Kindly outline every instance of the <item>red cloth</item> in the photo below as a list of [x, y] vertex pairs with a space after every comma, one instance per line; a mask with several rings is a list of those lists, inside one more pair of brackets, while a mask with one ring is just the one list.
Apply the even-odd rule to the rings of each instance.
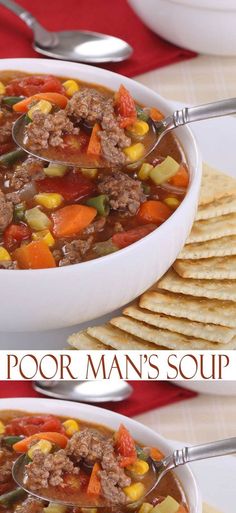
[[[129, 382], [133, 386], [134, 391], [130, 398], [121, 402], [115, 403], [111, 402], [107, 403], [101, 403], [100, 406], [130, 417], [146, 412], [150, 410], [170, 404], [179, 401], [195, 397], [197, 394], [168, 382], [157, 381], [157, 382], [144, 381]], [[30, 381], [0, 381], [0, 398], [21, 397], [44, 397], [44, 396], [35, 392]], [[17, 401], [16, 403], [16, 410], [17, 408]]]
[[[179, 48], [163, 40], [147, 28], [128, 5], [127, 0], [68, 0], [67, 3], [56, 0], [19, 0], [20, 4], [27, 9], [49, 30], [54, 31], [76, 29], [92, 30], [109, 34], [119, 37], [128, 41], [134, 47], [134, 53], [131, 59], [122, 63], [111, 64], [102, 66], [127, 76], [132, 76], [188, 58], [195, 56], [193, 52]], [[41, 57], [32, 49], [32, 32], [22, 21], [4, 7], [0, 6], [0, 58], [27, 57]]]

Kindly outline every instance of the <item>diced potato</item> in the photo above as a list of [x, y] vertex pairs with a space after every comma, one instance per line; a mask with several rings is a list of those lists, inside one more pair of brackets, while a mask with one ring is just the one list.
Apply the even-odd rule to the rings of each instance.
[[164, 199], [164, 203], [172, 209], [174, 210], [180, 205], [180, 201], [177, 198], [173, 197], [168, 197]]
[[0, 83], [0, 95], [4, 95], [6, 91], [6, 89], [5, 85], [1, 82]]
[[28, 224], [33, 230], [40, 231], [47, 229], [51, 226], [51, 221], [48, 216], [37, 207], [33, 207], [35, 208], [30, 209], [25, 212], [25, 218]]
[[36, 195], [35, 194], [34, 200], [35, 198], [36, 203], [48, 209], [54, 209], [58, 207], [63, 203], [64, 199], [62, 195], [57, 193], [40, 193]]
[[141, 167], [139, 171], [138, 172], [138, 178], [143, 181], [148, 180], [150, 173], [150, 172], [153, 168], [153, 166], [151, 164], [147, 163], [144, 162]]
[[88, 177], [89, 178], [96, 178], [96, 177], [98, 173], [98, 169], [96, 168], [81, 168], [81, 171], [83, 175]]
[[152, 504], [145, 502], [144, 502], [139, 509], [138, 513], [150, 513], [153, 509], [153, 508]]
[[149, 126], [147, 122], [143, 120], [139, 119], [138, 120], [134, 122], [131, 126], [128, 127], [128, 131], [133, 135], [139, 136], [143, 136], [147, 134], [149, 130]]
[[170, 496], [167, 496], [161, 503], [157, 505], [153, 508], [152, 513], [177, 513], [179, 509], [180, 505], [175, 499]]
[[138, 475], [143, 475], [147, 473], [149, 469], [149, 465], [146, 461], [139, 459], [138, 458], [134, 464], [129, 466], [128, 469], [130, 471]]
[[0, 261], [11, 261], [11, 257], [7, 250], [3, 247], [1, 245], [0, 250]]
[[53, 236], [50, 231], [51, 230], [41, 230], [43, 231], [35, 232], [32, 235], [32, 239], [35, 241], [39, 240], [43, 240], [47, 245], [49, 247], [53, 247], [55, 243], [55, 240]]
[[74, 433], [79, 431], [80, 430], [79, 425], [77, 421], [73, 419], [67, 419], [63, 424], [64, 427], [66, 431], [66, 435], [69, 437], [71, 437]]
[[140, 142], [135, 144], [134, 144], [123, 150], [123, 151], [128, 158], [130, 162], [135, 162], [141, 159], [143, 156], [145, 152], [145, 148], [143, 144]]
[[27, 113], [29, 118], [32, 120], [35, 112], [38, 111], [42, 112], [44, 114], [49, 114], [52, 109], [52, 105], [49, 101], [45, 100], [41, 100], [38, 102], [29, 109], [28, 113]]
[[3, 435], [5, 432], [5, 426], [3, 422], [1, 420], [0, 423], [0, 435]]
[[164, 161], [159, 164], [153, 168], [154, 169], [150, 171], [150, 177], [152, 180], [156, 185], [160, 185], [165, 182], [169, 180], [170, 178], [176, 174], [179, 168], [179, 163], [175, 161], [172, 157], [168, 156], [167, 156]]
[[35, 452], [38, 451], [39, 451], [46, 455], [50, 453], [52, 449], [52, 445], [50, 441], [44, 440], [38, 440], [40, 441], [33, 445], [32, 446], [28, 451], [27, 454], [32, 461]]
[[69, 509], [68, 508], [66, 505], [54, 503], [52, 501], [47, 507], [43, 508], [44, 513], [67, 513], [65, 512]]
[[43, 169], [46, 176], [52, 177], [56, 177], [56, 176], [60, 177], [64, 176], [68, 168], [66, 167], [68, 166], [57, 164], [49, 164], [49, 166]]
[[71, 96], [75, 95], [73, 94], [79, 90], [79, 86], [77, 82], [75, 80], [69, 79], [63, 83], [63, 85], [66, 91], [66, 94], [71, 97]]
[[138, 500], [144, 495], [145, 491], [145, 487], [143, 483], [139, 482], [135, 482], [129, 486], [125, 487], [123, 490], [127, 497], [133, 502]]

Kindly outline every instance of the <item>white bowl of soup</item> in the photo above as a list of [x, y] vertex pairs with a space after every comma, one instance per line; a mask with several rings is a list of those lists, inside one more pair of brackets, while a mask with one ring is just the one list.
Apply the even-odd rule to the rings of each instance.
[[[93, 406], [77, 403], [44, 399], [17, 398], [17, 411], [16, 408], [15, 399], [0, 399], [0, 420], [4, 423], [6, 430], [4, 436], [16, 436], [23, 435], [24, 437], [44, 431], [50, 426], [51, 435], [55, 432], [61, 432], [60, 422], [63, 423], [67, 420], [76, 420], [78, 426], [73, 426], [75, 436], [72, 441], [72, 433], [68, 431], [70, 424], [65, 425], [64, 434], [69, 437], [70, 443], [78, 447], [84, 441], [77, 437], [76, 432], [79, 428], [80, 436], [84, 437], [83, 432], [85, 428], [98, 430], [99, 435], [111, 438], [115, 430], [116, 434], [121, 424], [128, 430], [135, 443], [135, 447], [139, 446], [141, 450], [145, 447], [154, 448], [166, 455], [171, 454], [174, 449], [171, 443], [147, 427], [125, 416]], [[185, 465], [174, 472], [167, 475], [159, 488], [155, 490], [145, 497], [145, 501], [155, 505], [162, 502], [168, 495], [184, 507], [183, 511], [190, 513], [202, 513], [202, 506], [200, 492], [194, 476], [189, 466]], [[126, 464], [123, 460], [123, 452], [116, 448], [115, 441], [115, 452], [122, 463], [122, 469], [127, 473]], [[98, 442], [96, 452], [96, 462], [103, 466], [103, 457], [99, 452]], [[26, 450], [14, 445], [14, 449], [10, 449], [12, 454]], [[42, 417], [36, 422], [32, 422], [28, 415]], [[120, 504], [113, 503], [113, 508], [123, 508]], [[142, 459], [143, 456], [138, 449], [138, 460]], [[145, 474], [141, 480], [146, 487]], [[51, 487], [47, 496], [54, 491]], [[87, 459], [92, 457], [89, 452]], [[139, 480], [136, 475], [134, 482]], [[56, 416], [58, 420], [53, 419], [52, 416]], [[12, 443], [10, 438], [6, 443]], [[55, 443], [52, 437], [51, 444]], [[19, 439], [20, 445], [23, 440]], [[157, 454], [156, 458], [162, 456]], [[137, 511], [141, 508], [139, 504]], [[37, 474], [37, 481], [40, 475]], [[60, 444], [60, 439], [56, 442]], [[121, 497], [123, 492], [121, 488]]]
[[[38, 268], [39, 248], [42, 248], [42, 237], [50, 231], [30, 225], [30, 231], [25, 218], [15, 220], [14, 216], [9, 225], [17, 223], [17, 229], [23, 224], [23, 235], [27, 229], [29, 234], [19, 243], [14, 231], [13, 240], [17, 248], [16, 252], [12, 251], [12, 260], [18, 258], [20, 245], [20, 268], [12, 269], [13, 265], [7, 266], [0, 261], [0, 288], [5, 291], [0, 311], [0, 324], [2, 332], [20, 332], [55, 329], [75, 325], [109, 313], [131, 301], [146, 290], [167, 271], [181, 250], [190, 231], [194, 218], [197, 206], [201, 177], [201, 158], [191, 130], [187, 127], [176, 129], [176, 136], [163, 140], [162, 155], [151, 162], [151, 169], [155, 168], [169, 157], [177, 163], [177, 169], [188, 173], [188, 185], [176, 187], [175, 182], [162, 185], [153, 191], [153, 183], [140, 180], [136, 180], [140, 168], [127, 171], [123, 189], [120, 194], [124, 193], [132, 211], [134, 203], [133, 190], [142, 196], [155, 204], [160, 203], [168, 213], [164, 222], [153, 223], [153, 219], [140, 223], [139, 210], [128, 213], [117, 209], [116, 197], [112, 204], [111, 219], [107, 235], [97, 229], [99, 233], [96, 243], [109, 237], [109, 243], [114, 240], [121, 240], [119, 250], [98, 258], [89, 253], [78, 263], [72, 260], [72, 265], [64, 265], [67, 261], [61, 253], [65, 249], [67, 240], [58, 248], [58, 239], [50, 246], [50, 240], [43, 240], [43, 258], [49, 259], [49, 268]], [[153, 107], [155, 115], [172, 113], [170, 104], [156, 93], [135, 81], [106, 70], [74, 63], [41, 59], [2, 59], [0, 65], [0, 80], [8, 84], [14, 77], [42, 74], [78, 81], [80, 87], [108, 87], [113, 91], [118, 91], [121, 85], [131, 94], [144, 113], [146, 107]], [[52, 193], [56, 193], [56, 199], [64, 193], [64, 189], [52, 188], [51, 183], [59, 184], [57, 180], [78, 179], [77, 169], [72, 169], [63, 177], [45, 176], [37, 193], [37, 198]], [[32, 211], [43, 212], [50, 224], [60, 210], [68, 209], [68, 199], [51, 215], [47, 208], [35, 202], [35, 196], [26, 207], [28, 221], [30, 212], [32, 224]], [[18, 179], [18, 163], [12, 171], [1, 167], [2, 177], [1, 187], [8, 186], [13, 174]], [[92, 225], [102, 219], [88, 201], [82, 198], [82, 210], [87, 209], [92, 216]], [[10, 239], [8, 226], [1, 235], [0, 244], [0, 256], [6, 240], [11, 242], [12, 230], [10, 225]], [[32, 246], [34, 251], [32, 268], [25, 264], [25, 248], [31, 252]], [[142, 232], [142, 239], [133, 238], [133, 229], [137, 227], [137, 218]], [[22, 94], [18, 87], [7, 89], [11, 96]], [[170, 196], [179, 206], [164, 203]], [[109, 193], [109, 184], [104, 186], [100, 191]], [[18, 205], [12, 207], [17, 217], [19, 212]], [[73, 207], [78, 208], [77, 198]], [[127, 232], [129, 236], [129, 245], [127, 246]], [[49, 181], [49, 189], [44, 187]], [[90, 225], [86, 237], [89, 238]], [[140, 139], [136, 140], [140, 148]], [[15, 190], [10, 188], [10, 195]], [[65, 79], [60, 79], [63, 84]], [[83, 176], [83, 180], [89, 180]]]

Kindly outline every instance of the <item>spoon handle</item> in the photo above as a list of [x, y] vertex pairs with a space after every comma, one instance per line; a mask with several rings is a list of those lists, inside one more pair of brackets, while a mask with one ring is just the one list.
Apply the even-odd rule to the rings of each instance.
[[55, 43], [54, 38], [54, 34], [46, 30], [36, 19], [31, 13], [12, 0], [0, 0], [0, 5], [2, 5], [17, 15], [24, 22], [29, 26], [34, 33], [36, 42], [42, 47], [46, 47], [50, 46]]
[[175, 111], [173, 115], [168, 118], [171, 122], [172, 117], [173, 128], [193, 122], [207, 119], [235, 114], [236, 112], [236, 98], [231, 98], [224, 100], [210, 103], [193, 107], [185, 108]]
[[175, 468], [186, 463], [216, 457], [227, 455], [234, 453], [236, 453], [236, 437], [217, 441], [201, 445], [190, 447], [185, 447], [179, 450], [175, 450], [171, 456], [169, 456], [162, 461], [165, 471]]

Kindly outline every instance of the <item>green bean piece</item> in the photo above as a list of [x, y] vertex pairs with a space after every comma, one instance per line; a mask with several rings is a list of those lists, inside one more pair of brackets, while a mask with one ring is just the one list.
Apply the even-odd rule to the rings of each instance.
[[3, 440], [2, 438], [4, 445], [6, 445], [12, 447], [13, 445], [23, 439], [23, 437], [21, 436], [6, 436], [8, 437], [3, 437]]
[[142, 185], [143, 191], [145, 195], [149, 195], [151, 191], [151, 189], [150, 185], [146, 184], [147, 183], [142, 183]]
[[25, 201], [14, 206], [14, 220], [17, 221], [23, 221], [25, 218], [25, 214], [26, 206]]
[[108, 240], [103, 242], [99, 242], [97, 243], [93, 246], [93, 250], [97, 257], [105, 256], [106, 255], [116, 252], [118, 249], [118, 247], [113, 244], [112, 239], [110, 239]]
[[91, 198], [87, 200], [86, 204], [89, 206], [96, 208], [97, 211], [100, 216], [108, 216], [109, 214], [109, 208], [108, 197], [105, 195], [103, 194], [96, 197]]
[[137, 116], [139, 120], [140, 119], [144, 121], [148, 121], [149, 117], [148, 113], [143, 110], [140, 106], [136, 105]]
[[24, 150], [17, 148], [17, 149], [5, 154], [1, 155], [0, 158], [0, 165], [5, 165], [9, 166], [14, 163], [18, 160], [22, 158], [25, 154]]
[[136, 450], [138, 458], [144, 461], [147, 461], [149, 457], [149, 454], [142, 448], [138, 446], [136, 446]]
[[16, 96], [5, 96], [2, 100], [2, 102], [3, 104], [11, 106], [16, 104], [17, 103], [21, 101], [26, 97], [22, 96], [18, 96], [20, 97]]
[[17, 488], [9, 492], [4, 494], [0, 496], [0, 505], [8, 506], [17, 501], [27, 496], [27, 493], [21, 488]]

